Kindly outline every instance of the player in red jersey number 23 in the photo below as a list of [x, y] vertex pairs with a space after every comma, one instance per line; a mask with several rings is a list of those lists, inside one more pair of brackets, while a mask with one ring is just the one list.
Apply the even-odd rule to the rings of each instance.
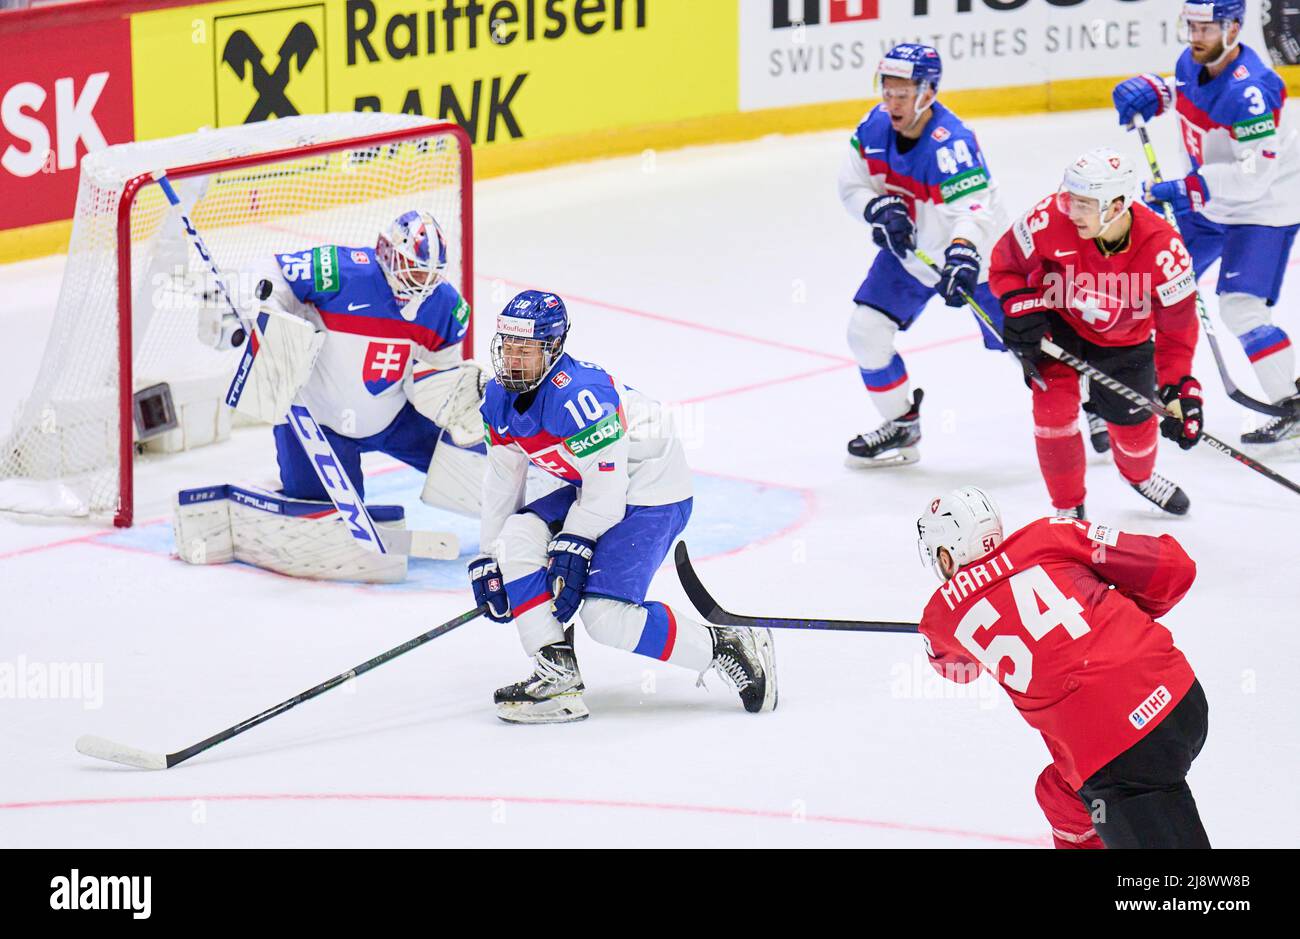
[[965, 487], [932, 501], [917, 522], [921, 552], [944, 582], [927, 604], [919, 627], [932, 665], [947, 679], [965, 684], [987, 671], [1003, 686], [1021, 715], [1043, 737], [1053, 761], [1039, 776], [1034, 793], [1050, 824], [1057, 848], [1210, 847], [1186, 775], [1207, 736], [1208, 707], [1202, 688], [1168, 630], [1153, 618], [1165, 615], [1186, 594], [1195, 577], [1195, 565], [1172, 536], [1149, 537], [1069, 518], [1043, 518], [1004, 538], [1000, 512], [991, 498], [977, 487]]
[[[1197, 336], [1196, 283], [1190, 256], [1177, 232], [1154, 212], [1134, 202], [1136, 175], [1129, 157], [1103, 147], [1086, 153], [1066, 170], [1060, 193], [1037, 204], [999, 240], [990, 263], [990, 285], [1005, 309], [1004, 339], [1009, 348], [1024, 359], [1040, 360], [1043, 336], [1149, 399], [1158, 396], [1174, 416], [1164, 417], [1158, 430], [1187, 450], [1201, 440], [1202, 403], [1200, 386], [1190, 373]], [[1085, 448], [1077, 425], [1080, 399], [1078, 374], [1060, 362], [1044, 361], [1040, 370], [1048, 388], [1033, 387], [1034, 434], [1039, 463], [1054, 507], [1060, 515], [1084, 518]], [[1095, 381], [1091, 387], [1091, 407], [1108, 425], [1117, 470], [1144, 497], [1172, 515], [1186, 514], [1190, 500], [1177, 485], [1154, 472], [1158, 437], [1155, 417]]]

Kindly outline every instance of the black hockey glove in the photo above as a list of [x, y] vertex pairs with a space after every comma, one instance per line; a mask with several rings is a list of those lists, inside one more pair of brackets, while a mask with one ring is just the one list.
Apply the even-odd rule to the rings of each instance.
[[964, 296], [972, 296], [976, 287], [981, 266], [981, 256], [975, 247], [965, 242], [954, 242], [946, 249], [944, 266], [941, 277], [936, 289], [949, 307], [962, 307], [965, 302]]
[[476, 605], [487, 605], [487, 616], [495, 623], [509, 623], [512, 619], [503, 578], [497, 563], [492, 557], [485, 555], [476, 558], [469, 564], [468, 569]]
[[875, 198], [865, 208], [864, 217], [872, 227], [872, 237], [878, 247], [889, 250], [901, 260], [906, 259], [908, 253], [915, 248], [915, 229], [905, 201], [898, 195], [888, 195]]
[[1202, 390], [1198, 382], [1192, 376], [1185, 376], [1176, 384], [1165, 385], [1160, 389], [1159, 399], [1172, 414], [1161, 419], [1160, 430], [1165, 437], [1174, 441], [1184, 450], [1190, 449], [1199, 442], [1203, 434], [1203, 407]]
[[1005, 315], [1003, 330], [1004, 343], [1016, 356], [1031, 363], [1042, 357], [1040, 342], [1049, 333], [1050, 323], [1041, 293], [1035, 289], [1007, 294], [1001, 301]]

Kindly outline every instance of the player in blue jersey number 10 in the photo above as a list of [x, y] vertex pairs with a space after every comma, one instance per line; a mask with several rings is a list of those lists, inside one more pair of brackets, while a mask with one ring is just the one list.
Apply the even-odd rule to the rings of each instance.
[[[736, 688], [748, 712], [774, 710], [778, 699], [771, 632], [706, 626], [646, 597], [650, 582], [692, 513], [692, 481], [682, 448], [658, 404], [619, 382], [600, 367], [574, 359], [563, 350], [570, 324], [563, 300], [552, 294], [528, 290], [511, 300], [498, 317], [490, 353], [495, 379], [488, 383], [482, 410], [488, 449], [480, 543], [484, 552], [468, 565], [475, 597], [495, 622], [515, 622], [524, 650], [536, 663], [530, 677], [495, 692], [499, 718], [511, 723], [552, 723], [579, 720], [589, 716], [569, 623], [579, 614], [589, 635], [598, 642], [703, 673], [712, 668]], [[553, 477], [552, 491], [525, 504], [525, 483], [530, 464]]]

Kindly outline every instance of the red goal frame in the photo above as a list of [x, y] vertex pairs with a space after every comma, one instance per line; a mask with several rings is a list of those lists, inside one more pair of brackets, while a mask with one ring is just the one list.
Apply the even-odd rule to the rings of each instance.
[[[455, 136], [459, 146], [461, 202], [461, 293], [470, 307], [471, 315], [462, 347], [466, 360], [473, 357], [474, 269], [473, 260], [473, 160], [471, 139], [464, 129], [453, 123], [439, 123], [287, 149], [166, 169], [165, 174], [172, 181], [335, 152], [447, 135]], [[134, 450], [131, 255], [131, 213], [136, 197], [144, 187], [154, 182], [154, 173], [143, 173], [129, 180], [124, 188], [118, 208], [117, 231], [118, 324], [119, 496], [114, 522], [115, 527], [131, 527], [134, 515]]]

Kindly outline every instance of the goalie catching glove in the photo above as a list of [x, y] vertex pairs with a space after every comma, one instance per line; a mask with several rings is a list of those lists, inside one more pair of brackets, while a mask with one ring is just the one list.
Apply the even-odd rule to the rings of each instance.
[[409, 401], [424, 416], [449, 433], [453, 442], [459, 447], [471, 447], [483, 442], [483, 419], [480, 411], [487, 379], [482, 367], [477, 362], [461, 360], [459, 346], [439, 354], [429, 356], [412, 370], [404, 381], [404, 390]]

